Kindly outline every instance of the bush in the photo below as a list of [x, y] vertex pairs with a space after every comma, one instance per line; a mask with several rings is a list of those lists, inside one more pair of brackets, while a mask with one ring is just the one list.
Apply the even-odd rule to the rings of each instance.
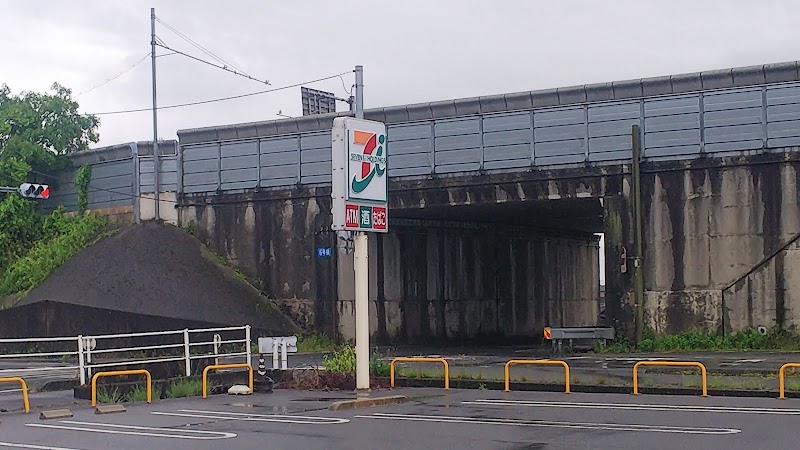
[[94, 240], [102, 228], [108, 223], [106, 217], [94, 215], [84, 215], [72, 217], [66, 217], [61, 208], [44, 219], [42, 226], [44, 236], [35, 242], [25, 255], [12, 260], [0, 276], [0, 297], [21, 292], [26, 292], [40, 284], [50, 273]]
[[331, 373], [355, 373], [356, 365], [356, 357], [355, 350], [352, 346], [346, 345], [341, 348], [333, 351], [331, 355], [325, 355], [323, 358], [324, 367]]

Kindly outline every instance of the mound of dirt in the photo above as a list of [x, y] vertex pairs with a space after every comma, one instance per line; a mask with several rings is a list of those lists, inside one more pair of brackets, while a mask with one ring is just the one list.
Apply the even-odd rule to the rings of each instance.
[[205, 248], [200, 241], [177, 227], [153, 222], [145, 222], [125, 229], [86, 248], [57, 269], [39, 286], [30, 291], [16, 306], [49, 301], [192, 321], [237, 326], [248, 324], [257, 329], [280, 333], [291, 333], [299, 330], [294, 323], [256, 289], [239, 278], [233, 270], [218, 263], [214, 255]]

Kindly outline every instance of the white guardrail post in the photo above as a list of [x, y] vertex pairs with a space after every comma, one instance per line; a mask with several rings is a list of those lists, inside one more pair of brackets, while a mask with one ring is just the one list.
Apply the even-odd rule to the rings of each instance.
[[79, 367], [79, 371], [80, 385], [82, 386], [86, 385], [85, 363], [84, 359], [83, 346], [83, 336], [78, 334], [77, 341], [78, 355]]
[[185, 374], [188, 378], [191, 374], [191, 362], [190, 343], [189, 330], [184, 328], [183, 332], [184, 342], [185, 364]]
[[84, 346], [86, 353], [86, 362], [85, 360], [86, 366], [87, 378], [92, 379], [92, 369], [91, 365], [92, 361], [91, 348], [91, 338], [85, 336], [84, 341]]
[[247, 364], [251, 364], [251, 329], [250, 325], [246, 325], [245, 328], [246, 351], [246, 362]]

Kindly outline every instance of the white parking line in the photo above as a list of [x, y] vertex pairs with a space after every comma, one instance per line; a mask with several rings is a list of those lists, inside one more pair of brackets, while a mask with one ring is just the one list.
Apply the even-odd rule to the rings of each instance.
[[629, 424], [568, 422], [498, 418], [479, 418], [460, 416], [441, 416], [382, 413], [375, 413], [371, 415], [357, 415], [356, 418], [414, 421], [448, 423], [459, 423], [514, 426], [560, 428], [613, 431], [652, 432], [687, 434], [720, 435], [736, 434], [742, 431], [738, 429], [724, 428], [680, 427], [672, 426]]
[[48, 450], [80, 450], [78, 449], [67, 448], [61, 447], [43, 446], [31, 444], [18, 443], [4, 442], [0, 442], [0, 447], [21, 448], [25, 449]]
[[349, 419], [330, 417], [308, 416], [280, 415], [269, 415], [241, 413], [218, 411], [192, 410], [180, 410], [176, 413], [166, 412], [151, 412], [155, 415], [213, 419], [222, 420], [253, 421], [260, 422], [272, 422], [302, 424], [315, 424], [324, 425], [348, 423]]
[[[194, 440], [214, 440], [232, 438], [238, 437], [236, 433], [179, 429], [148, 427], [91, 422], [69, 421], [60, 421], [63, 425], [30, 423], [25, 425], [30, 427], [80, 431], [109, 434], [130, 435], [167, 438]], [[117, 428], [115, 429], [102, 429], [105, 428]]]
[[682, 405], [646, 404], [607, 403], [555, 402], [491, 399], [483, 399], [472, 401], [463, 401], [462, 404], [469, 405], [492, 406], [510, 406], [548, 408], [608, 409], [649, 411], [690, 412], [723, 413], [734, 414], [800, 415], [800, 409], [768, 408], [710, 406]]

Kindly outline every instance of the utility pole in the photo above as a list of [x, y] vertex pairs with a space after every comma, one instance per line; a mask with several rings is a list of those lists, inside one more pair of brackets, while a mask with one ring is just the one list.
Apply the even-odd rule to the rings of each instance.
[[159, 182], [160, 175], [159, 158], [157, 118], [156, 62], [156, 49], [155, 22], [156, 18], [155, 13], [155, 8], [151, 8], [151, 55], [152, 77], [152, 104], [153, 126], [153, 150], [154, 172], [154, 220], [160, 220], [159, 207], [159, 193], [160, 189]]
[[632, 125], [632, 167], [633, 189], [634, 229], [634, 245], [635, 249], [634, 262], [634, 285], [635, 307], [635, 335], [637, 344], [643, 339], [644, 323], [644, 288], [643, 245], [642, 205], [641, 198], [641, 173], [640, 169], [641, 151], [641, 140], [640, 129], [638, 125]]
[[[356, 231], [354, 239], [355, 300], [356, 344], [356, 390], [361, 391], [366, 391], [370, 389], [369, 367], [369, 273], [368, 248], [368, 233]], [[355, 101], [354, 110], [355, 118], [360, 119], [364, 118], [363, 103], [363, 66], [355, 66]]]

